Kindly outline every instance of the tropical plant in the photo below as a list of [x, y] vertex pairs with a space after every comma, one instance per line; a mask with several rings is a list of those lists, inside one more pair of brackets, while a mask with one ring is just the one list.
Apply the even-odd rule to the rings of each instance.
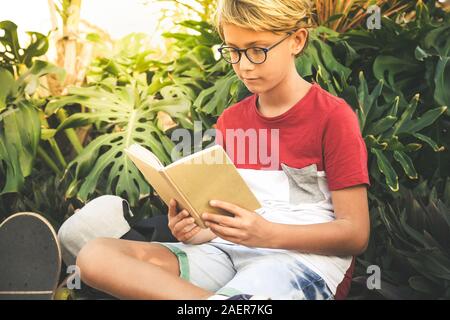
[[[354, 279], [355, 285], [361, 284], [366, 286], [367, 276], [363, 269], [374, 264], [379, 266], [381, 271], [381, 288], [375, 292], [388, 299], [450, 299], [450, 293], [450, 226], [450, 179], [440, 180], [440, 193], [436, 186], [430, 187], [430, 182], [423, 180], [412, 190], [404, 189], [395, 197], [388, 202], [381, 198], [375, 198], [372, 203], [371, 216], [373, 221], [370, 245], [365, 254], [358, 259], [360, 264], [358, 274]], [[358, 289], [353, 296], [361, 298], [374, 297], [374, 293]]]
[[[440, 146], [429, 137], [419, 132], [432, 124], [446, 111], [448, 107], [440, 107], [429, 110], [420, 117], [414, 118], [419, 100], [418, 94], [408, 103], [401, 103], [399, 96], [386, 103], [379, 103], [383, 85], [382, 79], [370, 94], [364, 74], [360, 73], [360, 85], [357, 90], [353, 87], [348, 87], [345, 93], [349, 103], [353, 103], [359, 120], [359, 124], [368, 149], [374, 156], [369, 163], [371, 176], [378, 181], [381, 173], [385, 176], [386, 185], [393, 191], [398, 191], [399, 187], [398, 180], [398, 175], [392, 164], [398, 162], [409, 179], [417, 179], [418, 175], [408, 153], [415, 152], [421, 148], [423, 142], [429, 145], [436, 152], [442, 151], [444, 147]], [[375, 169], [375, 162], [378, 169]]]
[[[11, 192], [16, 192], [20, 190], [25, 178], [31, 174], [36, 155], [40, 156], [47, 165], [57, 174], [61, 174], [61, 170], [66, 166], [66, 162], [47, 119], [42, 111], [47, 93], [42, 84], [43, 77], [52, 74], [60, 81], [64, 81], [65, 71], [52, 64], [36, 58], [46, 52], [48, 45], [46, 37], [41, 34], [30, 32], [31, 40], [29, 45], [24, 48], [20, 48], [17, 33], [17, 26], [10, 21], [2, 21], [0, 25], [4, 34], [0, 39], [0, 47], [5, 49], [0, 52], [0, 60], [3, 64], [0, 68], [0, 158], [1, 162], [0, 169], [0, 174], [4, 177], [1, 194]], [[82, 147], [75, 133], [71, 128], [64, 132], [76, 151], [80, 151]], [[60, 112], [57, 116], [61, 119], [66, 119], [65, 112]], [[51, 150], [52, 155], [47, 151]]]
[[68, 186], [66, 181], [55, 175], [47, 168], [39, 165], [34, 166], [31, 179], [26, 180], [23, 187], [19, 193], [10, 193], [3, 195], [0, 204], [0, 220], [7, 217], [9, 214], [17, 212], [35, 212], [40, 214], [46, 218], [57, 231], [64, 221], [74, 213], [74, 210], [81, 207], [82, 203], [73, 198], [65, 198], [65, 191]]
[[[36, 61], [30, 69], [23, 73], [21, 77], [16, 81], [13, 76], [8, 70], [0, 68], [0, 106], [1, 110], [0, 119], [0, 160], [2, 160], [1, 175], [5, 178], [1, 193], [15, 192], [19, 190], [23, 184], [25, 178], [31, 174], [35, 158], [37, 153], [49, 160], [48, 163], [56, 172], [58, 168], [48, 156], [44, 150], [39, 147], [41, 135], [41, 124], [39, 110], [39, 106], [40, 102], [30, 97], [36, 91], [39, 78], [47, 73], [60, 71], [42, 61]], [[54, 145], [54, 151], [60, 155], [57, 145]]]
[[[320, 27], [310, 31], [308, 46], [296, 60], [296, 66], [298, 73], [307, 80], [316, 82], [329, 92], [335, 95], [340, 95], [349, 84], [349, 77], [351, 74], [351, 69], [345, 65], [344, 61], [338, 61], [331, 45], [322, 39], [332, 37], [339, 37], [338, 33], [324, 27]], [[348, 51], [352, 51], [352, 47], [346, 46]]]
[[96, 84], [104, 82], [108, 84], [125, 85], [137, 82], [138, 85], [147, 86], [147, 79], [152, 76], [154, 67], [159, 63], [153, 57], [160, 53], [151, 48], [148, 35], [141, 33], [132, 33], [116, 41], [112, 47], [107, 44], [96, 34], [92, 34], [88, 35], [88, 40], [92, 42], [97, 55], [88, 67], [86, 80], [87, 84]]
[[[193, 131], [192, 102], [197, 92], [207, 83], [207, 77], [202, 73], [211, 61], [215, 61], [210, 48], [199, 44], [207, 41], [212, 42], [211, 37], [206, 29], [199, 35], [165, 34], [176, 39], [173, 49], [180, 51], [181, 58], [171, 63], [152, 60], [152, 51], [142, 47], [146, 40], [143, 35], [135, 34], [126, 37], [117, 43], [113, 54], [95, 59], [88, 73], [89, 87], [79, 88], [69, 88], [69, 95], [54, 99], [47, 106], [46, 111], [48, 115], [60, 111], [62, 106], [80, 104], [83, 108], [87, 108], [88, 112], [76, 112], [60, 125], [55, 132], [96, 123], [99, 130], [93, 132], [98, 137], [92, 141], [81, 154], [68, 165], [67, 176], [73, 179], [67, 192], [68, 196], [78, 195], [83, 201], [96, 192], [106, 192], [125, 195], [134, 206], [139, 198], [150, 193], [150, 188], [122, 151], [132, 143], [138, 142], [148, 147], [165, 163], [171, 162], [171, 153], [174, 145], [168, 136], [173, 128], [180, 127]], [[205, 24], [192, 21], [182, 23], [197, 30], [204, 30]], [[103, 173], [107, 175], [106, 181], [102, 182]], [[104, 186], [97, 190], [96, 186]]]
[[[80, 105], [89, 112], [75, 112], [59, 125], [53, 133], [90, 124], [97, 124], [93, 132], [97, 137], [86, 146], [85, 150], [68, 165], [66, 175], [73, 180], [67, 191], [67, 196], [77, 196], [83, 201], [97, 193], [111, 193], [126, 196], [134, 206], [138, 199], [151, 193], [151, 189], [122, 151], [132, 143], [138, 142], [149, 148], [165, 163], [172, 161], [171, 155], [174, 144], [169, 137], [172, 130], [179, 127], [190, 130], [194, 135], [194, 120], [202, 120], [202, 127], [209, 129], [215, 122], [215, 117], [228, 105], [230, 92], [225, 87], [211, 98], [207, 92], [210, 87], [216, 87], [226, 81], [238, 83], [229, 72], [230, 67], [222, 61], [216, 62], [212, 47], [218, 42], [218, 38], [212, 31], [212, 27], [205, 22], [185, 21], [181, 24], [200, 33], [196, 35], [166, 32], [165, 36], [175, 39], [172, 49], [179, 52], [179, 57], [170, 63], [152, 60], [152, 50], [143, 50], [142, 44], [146, 39], [141, 35], [131, 35], [118, 42], [115, 54], [95, 59], [88, 73], [89, 86], [81, 88], [69, 88], [69, 95], [52, 99], [45, 109], [48, 116], [60, 110], [65, 106], [70, 110], [71, 106]], [[227, 71], [229, 76], [224, 79], [220, 79]], [[211, 143], [211, 138], [200, 142]], [[210, 109], [212, 104], [218, 111]], [[214, 84], [214, 80], [218, 78], [218, 83]]]
[[336, 0], [314, 0], [313, 23], [317, 25], [324, 26], [339, 32], [345, 32], [351, 29], [361, 26], [369, 15], [375, 12], [369, 10], [372, 6], [376, 6], [381, 14], [387, 17], [395, 16], [399, 13], [405, 14], [414, 7], [414, 2], [402, 0], [352, 0], [348, 1]]
[[[368, 80], [369, 87], [375, 87], [379, 81], [383, 79], [384, 87], [381, 93], [385, 102], [391, 101], [398, 96], [401, 104], [405, 104], [412, 99], [416, 94], [420, 95], [416, 112], [420, 115], [425, 114], [431, 106], [449, 106], [450, 102], [448, 94], [450, 85], [449, 72], [449, 62], [450, 48], [449, 35], [450, 14], [434, 6], [434, 1], [426, 5], [419, 1], [416, 6], [416, 18], [403, 23], [398, 23], [386, 18], [382, 18], [382, 27], [378, 30], [352, 30], [336, 38], [327, 38], [334, 44], [335, 52], [342, 57], [341, 61], [347, 60], [346, 65], [352, 69], [351, 79], [355, 79], [362, 70]], [[447, 164], [450, 160], [450, 112], [448, 108], [444, 115], [437, 120], [434, 125], [427, 128], [421, 133], [430, 137], [441, 147], [440, 152], [436, 152], [436, 145], [431, 149], [425, 149], [421, 152], [416, 154], [412, 159], [419, 171], [429, 179], [433, 176], [436, 169], [441, 176], [450, 176], [450, 168]]]
[[[364, 72], [372, 78], [385, 81], [386, 88], [384, 94], [387, 98], [398, 95], [402, 98], [408, 99], [418, 92], [423, 96], [434, 98], [437, 104], [448, 106], [450, 101], [446, 88], [450, 85], [449, 80], [445, 76], [448, 66], [448, 58], [450, 54], [449, 27], [450, 16], [432, 5], [427, 6], [420, 2], [416, 6], [416, 18], [404, 23], [397, 23], [387, 18], [382, 18], [382, 28], [373, 30], [355, 29], [341, 35], [352, 48], [360, 53], [352, 62], [352, 70], [361, 70], [361, 66], [365, 67]], [[420, 73], [422, 81], [415, 81]]]
[[48, 49], [48, 41], [46, 36], [37, 32], [27, 32], [31, 41], [28, 46], [24, 48], [20, 46], [17, 34], [17, 25], [10, 21], [0, 21], [0, 28], [3, 34], [0, 38], [0, 43], [2, 50], [0, 50], [0, 67], [8, 70], [15, 78], [22, 74], [24, 69], [30, 68], [32, 66], [34, 57], [42, 56]]
[[136, 204], [141, 195], [146, 195], [151, 191], [148, 184], [125, 154], [124, 149], [135, 143], [139, 143], [151, 149], [165, 165], [171, 162], [171, 154], [174, 144], [158, 127], [157, 113], [161, 111], [178, 120], [181, 125], [188, 128], [192, 126], [187, 115], [190, 107], [190, 102], [183, 92], [175, 87], [167, 86], [160, 90], [161, 99], [157, 99], [135, 85], [119, 86], [108, 86], [104, 84], [100, 86], [95, 86], [80, 88], [73, 87], [69, 89], [69, 95], [51, 101], [46, 108], [47, 114], [51, 114], [64, 105], [79, 103], [89, 108], [89, 112], [81, 113], [76, 113], [68, 117], [55, 131], [59, 131], [92, 123], [99, 122], [106, 124], [106, 131], [102, 133], [86, 146], [84, 150], [68, 165], [66, 173], [74, 168], [73, 180], [68, 190], [67, 196], [77, 196], [82, 200], [86, 200], [100, 187], [101, 192], [111, 193], [126, 197], [132, 205]]
[[216, 7], [216, 0], [198, 0], [194, 1], [184, 0], [157, 0], [163, 2], [167, 2], [175, 4], [175, 12], [182, 12], [186, 15], [186, 11], [192, 14], [192, 13], [197, 15], [198, 20], [203, 21], [209, 21]]

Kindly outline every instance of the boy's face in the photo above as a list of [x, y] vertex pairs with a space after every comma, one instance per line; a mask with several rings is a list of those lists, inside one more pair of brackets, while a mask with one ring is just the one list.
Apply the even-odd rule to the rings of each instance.
[[[244, 83], [250, 92], [260, 94], [270, 90], [278, 85], [295, 68], [294, 59], [296, 54], [301, 51], [305, 43], [306, 37], [306, 31], [301, 29], [283, 41], [267, 53], [267, 58], [263, 64], [255, 64], [249, 61], [242, 51], [240, 62], [232, 65], [234, 70], [237, 75]], [[225, 39], [225, 46], [230, 46], [242, 49], [255, 46], [260, 47], [267, 48], [284, 38], [287, 34], [279, 35], [269, 31], [256, 31], [244, 28], [231, 24], [223, 24], [223, 31]]]

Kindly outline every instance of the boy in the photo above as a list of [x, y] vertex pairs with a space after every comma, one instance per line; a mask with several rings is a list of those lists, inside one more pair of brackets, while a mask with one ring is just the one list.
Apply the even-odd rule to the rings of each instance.
[[[364, 252], [370, 235], [366, 188], [369, 184], [366, 149], [355, 114], [343, 100], [329, 94], [317, 85], [308, 83], [297, 73], [294, 61], [306, 45], [308, 33], [305, 22], [310, 12], [310, 3], [304, 0], [219, 0], [217, 14], [217, 28], [224, 42], [220, 50], [222, 57], [228, 62], [253, 95], [228, 108], [218, 119], [216, 141], [224, 146], [242, 175], [264, 207], [256, 213], [213, 198], [211, 204], [233, 213], [234, 218], [203, 213], [209, 229], [200, 229], [185, 210], [178, 212], [175, 201], [171, 201], [168, 215], [170, 229], [180, 243], [150, 243], [103, 238], [92, 240], [80, 250], [77, 259], [83, 281], [92, 286], [120, 298], [167, 299], [250, 299], [258, 295], [275, 299], [329, 299], [345, 297], [349, 289], [354, 256]], [[261, 148], [268, 148], [277, 161], [275, 169], [254, 155], [261, 154]], [[253, 130], [258, 134], [242, 137], [247, 130]], [[262, 135], [263, 130], [277, 134]], [[249, 143], [242, 143], [248, 137]]]

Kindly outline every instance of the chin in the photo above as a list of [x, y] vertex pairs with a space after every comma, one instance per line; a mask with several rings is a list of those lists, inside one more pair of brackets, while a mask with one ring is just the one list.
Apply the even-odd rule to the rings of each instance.
[[264, 87], [253, 85], [255, 86], [250, 85], [246, 85], [247, 88], [251, 93], [260, 95], [261, 94], [267, 91], [268, 91], [268, 89]]

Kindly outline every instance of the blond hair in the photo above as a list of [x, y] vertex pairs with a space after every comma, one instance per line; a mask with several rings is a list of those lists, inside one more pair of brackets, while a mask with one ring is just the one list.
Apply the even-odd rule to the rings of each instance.
[[232, 24], [240, 27], [247, 28], [257, 31], [270, 31], [276, 33], [284, 33], [293, 31], [310, 25], [310, 21], [312, 5], [310, 0], [284, 0], [280, 1], [272, 0], [219, 0], [214, 21], [215, 27], [223, 41], [224, 37], [222, 25], [226, 23]]

